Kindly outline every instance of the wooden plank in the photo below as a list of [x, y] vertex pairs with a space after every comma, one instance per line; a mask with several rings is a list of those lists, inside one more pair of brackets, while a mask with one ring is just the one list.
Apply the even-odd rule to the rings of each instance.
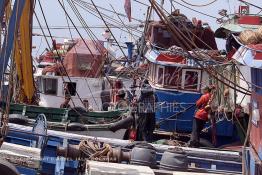
[[0, 157], [4, 159], [5, 159], [11, 163], [18, 165], [19, 165], [30, 168], [34, 168], [36, 169], [40, 168], [40, 162], [41, 158], [40, 154], [41, 150], [37, 148], [28, 147], [20, 145], [13, 144], [4, 142], [0, 150]]
[[148, 167], [144, 166], [139, 166], [127, 164], [123, 164], [109, 163], [104, 162], [88, 161], [86, 169], [86, 175], [120, 175], [118, 174], [125, 175], [154, 175], [154, 173], [152, 169]]

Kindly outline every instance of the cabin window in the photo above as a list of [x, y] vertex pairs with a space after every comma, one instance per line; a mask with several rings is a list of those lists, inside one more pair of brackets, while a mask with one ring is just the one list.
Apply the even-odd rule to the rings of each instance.
[[200, 70], [196, 70], [184, 69], [182, 72], [182, 81], [183, 85], [182, 88], [186, 90], [191, 90], [198, 91], [200, 88], [200, 82], [201, 72]]
[[164, 81], [164, 67], [162, 66], [158, 66], [157, 77], [157, 84], [162, 85], [163, 85]]
[[152, 81], [153, 77], [153, 63], [149, 63], [149, 80]]
[[75, 96], [76, 94], [76, 83], [74, 82], [65, 82], [64, 85], [64, 91], [65, 95]]
[[39, 91], [41, 93], [45, 92], [44, 91], [43, 89], [43, 85], [42, 81], [43, 81], [41, 77], [36, 77], [35, 81], [36, 87]]
[[181, 68], [177, 67], [165, 67], [165, 79], [164, 84], [165, 86], [176, 87], [180, 87], [181, 85]]
[[154, 63], [150, 63], [149, 69], [150, 68], [149, 74], [149, 78], [151, 82], [153, 82], [154, 85], [155, 83], [155, 74], [156, 70], [155, 69], [156, 65]]
[[255, 92], [261, 95], [262, 95], [262, 89], [260, 88], [262, 85], [262, 76], [261, 76], [262, 74], [262, 70], [260, 69], [255, 68], [251, 68], [251, 74], [253, 87], [252, 90], [253, 88]]
[[57, 83], [58, 85], [57, 79], [47, 78], [43, 78], [43, 92], [44, 94], [53, 95], [57, 95]]

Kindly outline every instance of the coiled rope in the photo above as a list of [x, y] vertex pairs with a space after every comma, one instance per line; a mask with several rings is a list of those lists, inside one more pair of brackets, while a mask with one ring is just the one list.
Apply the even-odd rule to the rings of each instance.
[[87, 140], [82, 140], [79, 145], [79, 149], [85, 156], [86, 157], [91, 160], [102, 161], [110, 161], [110, 160], [112, 153], [112, 147], [108, 144], [104, 144], [97, 142], [95, 142]]

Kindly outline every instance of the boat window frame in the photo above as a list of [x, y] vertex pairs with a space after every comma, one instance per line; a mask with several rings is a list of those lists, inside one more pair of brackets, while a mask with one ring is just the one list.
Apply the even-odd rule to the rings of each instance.
[[[48, 95], [57, 96], [58, 92], [58, 79], [57, 78], [43, 77], [41, 78], [42, 84], [41, 82], [42, 86], [42, 93], [46, 95]], [[54, 81], [55, 79], [55, 90], [54, 88], [55, 93], [47, 93], [46, 86], [47, 88], [46, 84], [46, 80], [48, 79], [49, 80], [53, 80]]]
[[[201, 87], [202, 72], [201, 69], [196, 69], [184, 68], [186, 69], [182, 69], [182, 76], [181, 89], [187, 91], [192, 91], [199, 92]], [[192, 72], [197, 72], [198, 74], [197, 89], [185, 89], [185, 81], [186, 73], [187, 71]]]
[[42, 93], [44, 93], [43, 80], [44, 79], [40, 76], [39, 76], [35, 78], [35, 83], [39, 92]]
[[149, 63], [149, 72], [148, 76], [150, 81], [153, 81], [153, 72], [154, 74], [153, 69], [153, 63], [149, 62], [148, 65]]
[[165, 78], [164, 76], [165, 80], [164, 78], [164, 86], [162, 87], [166, 88], [180, 90], [182, 86], [182, 70], [181, 73], [179, 69], [184, 69], [182, 68], [177, 66], [165, 66], [165, 69], [166, 67], [170, 68], [170, 67], [174, 68], [175, 67], [176, 69], [176, 75], [178, 72], [179, 76], [180, 84], [176, 85], [177, 86], [172, 85], [168, 84], [170, 85], [165, 84], [166, 78], [166, 69], [164, 71]]
[[[161, 65], [157, 65], [156, 68], [156, 76], [155, 85], [160, 87], [164, 87], [164, 83], [165, 73], [165, 66]], [[163, 69], [162, 79], [162, 83], [160, 85], [159, 80], [159, 69], [163, 68], [161, 69]]]
[[74, 89], [74, 93], [69, 92], [71, 93], [68, 94], [72, 97], [75, 97], [77, 94], [77, 82], [63, 82], [63, 94], [66, 96], [67, 95], [65, 89], [66, 86], [68, 86], [68, 84], [74, 84], [75, 87], [72, 89]]
[[154, 63], [149, 63], [151, 64], [150, 67], [151, 72], [149, 73], [151, 73], [150, 76], [151, 76], [150, 79], [152, 83], [152, 84], [156, 84], [155, 80], [156, 82], [156, 66], [158, 66]]

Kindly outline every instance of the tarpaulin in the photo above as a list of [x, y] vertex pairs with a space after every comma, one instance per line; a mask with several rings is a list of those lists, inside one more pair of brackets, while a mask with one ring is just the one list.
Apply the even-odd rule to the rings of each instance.
[[17, 29], [18, 29], [21, 16], [24, 7], [25, 1], [26, 0], [16, 0], [14, 4], [13, 9], [8, 26], [7, 31], [7, 35], [5, 36], [3, 46], [1, 50], [0, 65], [1, 65], [0, 69], [0, 73], [1, 79], [2, 79], [8, 64], [9, 60], [14, 44], [14, 38], [16, 33], [17, 35]]
[[78, 40], [76, 44], [66, 55], [63, 62], [66, 70], [69, 76], [82, 77], [86, 77], [95, 78], [100, 76], [101, 75], [101, 71], [105, 60], [105, 56], [106, 50], [103, 45], [103, 41], [97, 41], [85, 40], [85, 42], [82, 40]]
[[31, 29], [32, 23], [33, 6], [31, 0], [25, 0], [25, 4], [21, 18], [19, 28], [20, 36], [15, 38], [15, 45], [16, 43], [15, 52], [15, 61], [17, 73], [19, 79], [21, 84], [22, 84], [20, 91], [20, 100], [24, 102], [25, 100], [29, 103], [31, 103], [35, 90], [34, 85], [32, 60], [31, 56], [32, 44], [32, 27]]
[[0, 22], [2, 25], [3, 20], [2, 22], [3, 19], [5, 7], [6, 0], [1, 0], [0, 3]]

